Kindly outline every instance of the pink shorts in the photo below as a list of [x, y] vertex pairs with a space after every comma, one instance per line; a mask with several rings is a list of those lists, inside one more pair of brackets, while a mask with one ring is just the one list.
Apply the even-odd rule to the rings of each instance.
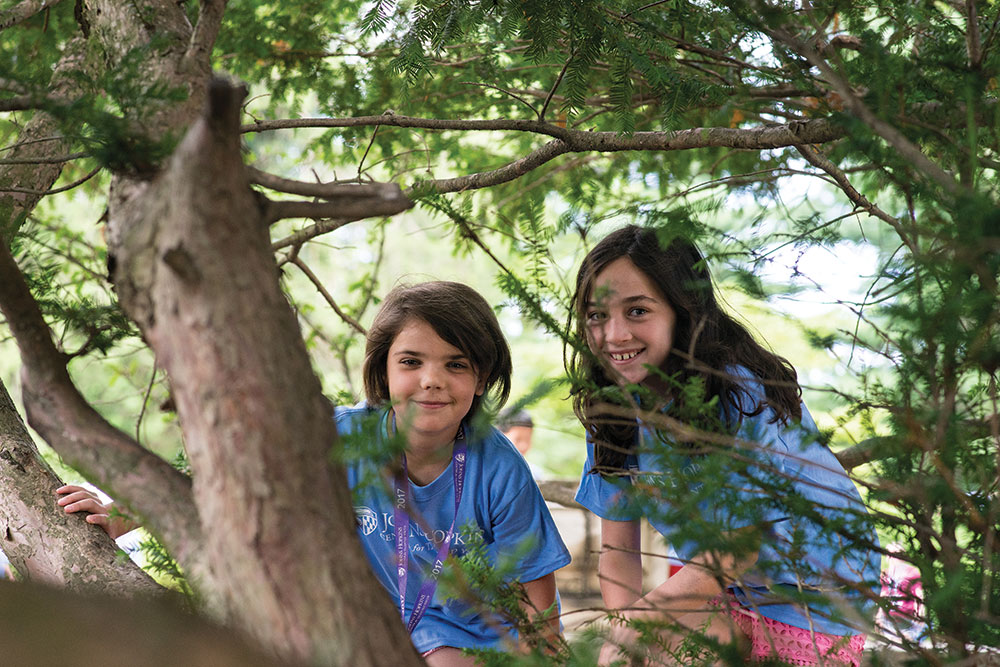
[[859, 667], [865, 642], [865, 635], [836, 636], [800, 628], [764, 617], [752, 610], [740, 605], [729, 592], [727, 596], [730, 614], [739, 628], [751, 641], [750, 661], [761, 661], [775, 657], [790, 665], [821, 666], [825, 667], [842, 666]]

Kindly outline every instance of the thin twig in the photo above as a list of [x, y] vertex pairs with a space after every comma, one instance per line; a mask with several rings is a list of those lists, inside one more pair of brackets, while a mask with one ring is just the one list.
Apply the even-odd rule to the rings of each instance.
[[290, 262], [299, 268], [314, 285], [319, 292], [338, 316], [346, 323], [363, 336], [368, 336], [365, 328], [353, 318], [342, 310], [328, 291], [319, 279], [311, 270], [300, 257], [296, 255]]
[[142, 444], [141, 435], [141, 426], [146, 410], [153, 386], [154, 386], [156, 375], [156, 365], [155, 360], [153, 366], [149, 383], [144, 394], [139, 415], [138, 416], [136, 424], [135, 439], [137, 443]]
[[97, 167], [81, 178], [65, 186], [58, 188], [43, 191], [25, 188], [0, 188], [0, 192], [7, 192], [18, 193], [41, 196], [51, 195], [61, 193], [75, 188], [81, 185], [95, 176], [102, 170], [102, 167]]

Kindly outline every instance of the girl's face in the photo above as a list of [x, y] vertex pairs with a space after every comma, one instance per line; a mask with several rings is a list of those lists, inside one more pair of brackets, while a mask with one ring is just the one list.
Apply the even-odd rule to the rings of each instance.
[[462, 420], [468, 412], [475, 397], [483, 393], [484, 387], [471, 363], [464, 353], [441, 338], [429, 324], [422, 320], [412, 319], [404, 324], [390, 346], [387, 359], [387, 380], [389, 392], [400, 427], [406, 432], [409, 444], [437, 446], [452, 443]]
[[671, 350], [676, 319], [676, 313], [656, 285], [625, 256], [608, 264], [595, 278], [592, 292], [589, 296], [584, 312], [589, 348], [620, 381], [630, 383], [642, 383], [650, 379], [649, 367], [662, 367]]

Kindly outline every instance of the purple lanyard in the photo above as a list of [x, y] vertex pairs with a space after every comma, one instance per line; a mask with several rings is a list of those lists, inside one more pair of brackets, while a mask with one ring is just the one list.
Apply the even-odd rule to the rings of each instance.
[[[454, 445], [452, 462], [455, 493], [455, 513], [451, 524], [438, 550], [434, 564], [429, 576], [422, 584], [412, 613], [407, 625], [408, 632], [412, 633], [427, 609], [433, 596], [444, 561], [447, 557], [454, 531], [464, 487], [465, 470], [467, 446], [464, 426], [460, 426]], [[401, 616], [405, 622], [405, 605], [408, 570], [410, 517], [406, 509], [406, 505], [409, 487], [405, 454], [402, 459], [402, 473], [394, 478], [394, 489], [395, 497], [394, 520], [399, 599]]]

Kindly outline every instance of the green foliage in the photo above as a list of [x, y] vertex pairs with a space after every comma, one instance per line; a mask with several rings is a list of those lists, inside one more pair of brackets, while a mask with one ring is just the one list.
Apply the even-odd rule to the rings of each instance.
[[[480, 531], [470, 529], [465, 551], [461, 557], [449, 560], [451, 567], [445, 569], [441, 578], [442, 591], [452, 598], [463, 600], [477, 613], [496, 615], [504, 621], [520, 645], [530, 651], [533, 659], [526, 664], [533, 664], [539, 659], [546, 659], [560, 665], [566, 657], [567, 646], [548, 629], [551, 621], [558, 616], [558, 601], [549, 609], [533, 609], [520, 583], [513, 578], [511, 569], [516, 562], [518, 547], [502, 555], [498, 562], [492, 557]], [[476, 656], [481, 656], [487, 664], [502, 665], [511, 664], [511, 655], [494, 651], [476, 652]]]
[[191, 588], [183, 571], [164, 546], [154, 537], [147, 534], [138, 546], [144, 563], [143, 568], [161, 584], [173, 590], [180, 592], [193, 608], [198, 601], [195, 591]]
[[44, 221], [24, 228], [15, 249], [24, 276], [44, 316], [58, 325], [57, 332], [59, 342], [70, 356], [81, 356], [96, 351], [105, 356], [117, 343], [138, 335], [136, 327], [123, 313], [105, 284], [100, 284], [94, 290], [93, 279], [100, 276], [106, 257], [106, 250], [92, 247], [80, 232], [50, 227]]

